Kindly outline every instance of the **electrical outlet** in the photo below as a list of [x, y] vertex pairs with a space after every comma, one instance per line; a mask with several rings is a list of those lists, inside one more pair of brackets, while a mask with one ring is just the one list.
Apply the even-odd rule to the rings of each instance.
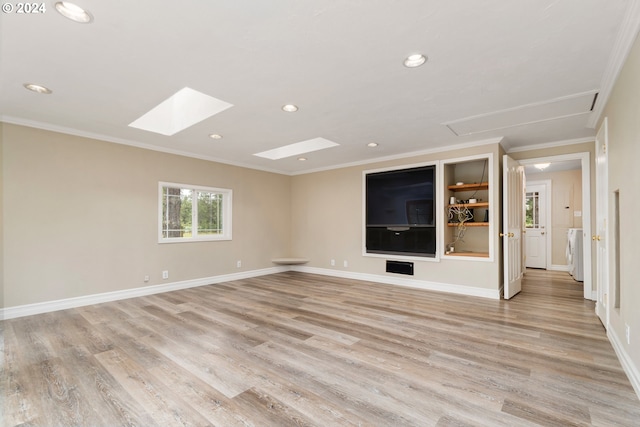
[[236, 264], [237, 268], [241, 268], [242, 264], [241, 260], [238, 260]]
[[348, 266], [348, 261], [346, 260], [343, 261], [343, 265], [346, 269]]
[[336, 263], [335, 259], [331, 259], [330, 264], [331, 266], [335, 266], [336, 264]]
[[167, 279], [169, 278], [169, 274], [168, 270], [164, 270], [163, 272], [162, 270], [162, 279]]
[[144, 278], [144, 282], [149, 282], [150, 278], [150, 277], [149, 275], [145, 275]]
[[630, 345], [630, 326], [627, 324], [625, 324], [625, 328], [626, 338], [627, 344]]

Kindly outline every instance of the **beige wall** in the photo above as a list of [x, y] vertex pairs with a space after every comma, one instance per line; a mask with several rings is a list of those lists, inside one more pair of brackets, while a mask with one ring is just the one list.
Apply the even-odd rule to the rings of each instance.
[[3, 218], [4, 206], [4, 178], [3, 157], [4, 135], [3, 123], [0, 121], [0, 307], [4, 307], [4, 256], [4, 222]]
[[[294, 238], [292, 245], [293, 255], [310, 258], [309, 267], [337, 270], [336, 274], [357, 273], [399, 277], [385, 272], [385, 258], [362, 256], [363, 218], [362, 214], [363, 194], [363, 171], [402, 166], [488, 153], [493, 154], [493, 187], [494, 201], [499, 205], [499, 144], [492, 144], [484, 146], [431, 154], [402, 159], [295, 176], [292, 181], [292, 234]], [[492, 262], [443, 259], [439, 262], [425, 261], [415, 262], [413, 279], [496, 290], [500, 288], [500, 264], [498, 254], [498, 233], [497, 228], [491, 237], [494, 247], [494, 258]], [[498, 224], [500, 210], [498, 206], [489, 211], [494, 224]], [[336, 266], [331, 266], [330, 259], [336, 259]], [[343, 266], [344, 261], [348, 262], [348, 268]]]
[[551, 217], [548, 225], [551, 229], [552, 243], [551, 241], [552, 251], [551, 262], [553, 266], [562, 266], [566, 265], [566, 256], [567, 232], [569, 228], [582, 228], [582, 216], [578, 217], [574, 215], [574, 211], [582, 211], [582, 183], [581, 170], [572, 170], [549, 173], [541, 173], [527, 174], [527, 182], [542, 181], [551, 181]]
[[[272, 267], [271, 258], [290, 255], [290, 177], [212, 162], [14, 125], [4, 124], [2, 135], [4, 216], [4, 303], [7, 307], [208, 277]], [[158, 184], [159, 180], [233, 189], [233, 241], [158, 244]], [[169, 281], [161, 280], [161, 270], [169, 270]], [[236, 269], [236, 260], [242, 260], [242, 269]], [[150, 282], [144, 283], [144, 275], [150, 275]]]
[[[609, 192], [609, 224], [613, 225], [615, 220], [613, 191], [619, 190], [620, 198], [620, 269], [619, 274], [621, 287], [620, 292], [620, 305], [619, 309], [611, 308], [610, 331], [616, 335], [635, 366], [636, 372], [640, 372], [640, 287], [638, 283], [640, 276], [640, 264], [638, 260], [638, 246], [640, 242], [640, 227], [637, 223], [637, 217], [640, 210], [640, 190], [638, 186], [640, 182], [640, 169], [638, 162], [640, 155], [640, 39], [636, 39], [635, 43], [610, 97], [602, 116], [608, 118]], [[610, 262], [609, 281], [612, 291], [615, 275], [614, 250], [609, 250]], [[614, 227], [609, 227], [607, 235], [612, 248], [615, 243], [613, 232]], [[625, 325], [629, 325], [631, 334], [630, 345], [625, 342]], [[610, 291], [609, 296], [610, 305], [614, 297]]]

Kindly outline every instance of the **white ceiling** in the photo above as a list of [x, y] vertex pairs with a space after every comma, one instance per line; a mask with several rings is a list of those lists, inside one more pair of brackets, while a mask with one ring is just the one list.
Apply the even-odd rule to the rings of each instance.
[[[95, 17], [91, 24], [77, 24], [56, 13], [53, 2], [46, 2], [47, 12], [39, 15], [2, 14], [0, 112], [3, 121], [45, 128], [282, 173], [294, 174], [504, 137], [510, 149], [594, 137], [590, 99], [606, 85], [626, 53], [620, 54], [621, 28], [637, 32], [637, 25], [624, 25], [637, 0], [401, 0], [268, 0], [171, 1], [163, 0], [77, 0]], [[185, 86], [234, 105], [226, 110], [170, 137], [128, 127], [133, 121]], [[341, 145], [307, 154], [304, 163], [295, 156], [272, 161], [252, 154], [315, 138], [324, 138]], [[421, 68], [404, 68], [403, 58], [419, 51], [430, 58]], [[42, 84], [53, 90], [51, 95], [32, 94], [21, 86], [27, 82]], [[458, 137], [448, 125], [466, 123], [477, 131]], [[576, 111], [553, 110], [566, 100], [581, 99]], [[290, 102], [299, 106], [297, 113], [284, 113], [280, 107]], [[224, 136], [218, 141], [208, 137], [211, 132]], [[367, 147], [368, 142], [378, 142], [376, 149]]]

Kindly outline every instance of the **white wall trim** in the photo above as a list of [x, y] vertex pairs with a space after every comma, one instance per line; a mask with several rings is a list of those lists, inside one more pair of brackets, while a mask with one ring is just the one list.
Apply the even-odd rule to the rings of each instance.
[[640, 1], [636, 0], [632, 0], [629, 4], [625, 12], [623, 21], [618, 32], [616, 39], [600, 84], [600, 90], [596, 104], [587, 122], [587, 126], [595, 129], [600, 119], [618, 77], [626, 61], [635, 40], [640, 30]]
[[503, 144], [503, 148], [504, 148], [507, 154], [519, 152], [530, 151], [534, 150], [547, 149], [557, 147], [567, 146], [586, 143], [593, 143], [595, 140], [595, 135], [593, 136], [567, 140], [556, 141], [545, 143], [523, 146], [511, 148], [511, 146]]
[[183, 289], [208, 285], [277, 273], [290, 270], [285, 266], [281, 266], [255, 270], [183, 281], [116, 291], [83, 296], [45, 302], [2, 308], [0, 310], [0, 319], [9, 319], [79, 307], [125, 299], [161, 293]]
[[418, 156], [493, 144], [502, 142], [504, 137], [497, 137], [422, 150], [412, 152], [373, 158], [353, 162], [341, 163], [325, 167], [294, 172], [227, 160], [211, 156], [202, 155], [184, 150], [174, 149], [117, 137], [110, 136], [57, 125], [54, 124], [4, 115], [0, 115], [0, 122], [38, 129], [107, 142], [130, 146], [142, 149], [187, 157], [245, 168], [290, 176], [303, 175], [312, 173], [370, 164]]
[[494, 299], [500, 299], [500, 292], [496, 289], [484, 289], [466, 285], [459, 285], [413, 279], [406, 277], [395, 277], [383, 275], [353, 272], [304, 266], [293, 266], [290, 270], [300, 272], [330, 276], [358, 280], [401, 286], [416, 288], [426, 290]]
[[640, 371], [637, 366], [635, 366], [632, 360], [625, 350], [620, 340], [611, 327], [607, 331], [607, 335], [622, 366], [638, 398], [640, 399]]
[[552, 264], [548, 269], [548, 270], [564, 272], [569, 272], [569, 266], [567, 265], [562, 265]]
[[11, 124], [49, 131], [59, 133], [107, 142], [153, 151], [220, 163], [245, 168], [280, 174], [287, 174], [287, 173], [276, 169], [257, 166], [239, 162], [234, 162], [222, 159], [216, 157], [197, 154], [189, 151], [170, 148], [107, 135], [90, 132], [68, 127], [10, 116], [0, 115], [0, 121]]
[[339, 164], [327, 167], [305, 170], [306, 171], [288, 173], [288, 175], [294, 176], [350, 167], [357, 166], [379, 163], [392, 160], [396, 160], [408, 158], [412, 158], [423, 155], [447, 152], [482, 146], [493, 144], [501, 144], [504, 148], [504, 137], [496, 137], [488, 139], [478, 140], [469, 142], [449, 145], [411, 152], [380, 157], [347, 163]]
[[275, 267], [196, 279], [96, 294], [31, 304], [10, 307], [0, 308], [0, 319], [10, 319], [102, 303], [196, 287], [244, 279], [289, 271], [294, 271], [388, 284], [442, 292], [495, 299], [500, 299], [500, 294], [497, 290], [483, 289], [466, 285], [458, 285], [413, 279], [335, 270], [302, 266], [292, 266], [285, 265]]

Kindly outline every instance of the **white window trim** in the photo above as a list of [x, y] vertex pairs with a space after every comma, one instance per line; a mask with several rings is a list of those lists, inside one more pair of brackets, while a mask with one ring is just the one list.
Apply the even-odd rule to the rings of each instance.
[[[232, 198], [233, 191], [229, 189], [177, 183], [169, 182], [159, 182], [158, 187], [158, 243], [178, 243], [232, 240]], [[163, 232], [162, 228], [163, 220], [163, 187], [170, 187], [188, 189], [195, 191], [203, 191], [217, 193], [223, 195], [222, 225], [223, 223], [222, 233], [217, 235], [212, 235], [192, 237], [168, 238], [163, 237]], [[197, 226], [196, 214], [197, 210], [195, 206], [197, 202], [194, 197], [194, 219], [193, 224], [194, 230]]]

